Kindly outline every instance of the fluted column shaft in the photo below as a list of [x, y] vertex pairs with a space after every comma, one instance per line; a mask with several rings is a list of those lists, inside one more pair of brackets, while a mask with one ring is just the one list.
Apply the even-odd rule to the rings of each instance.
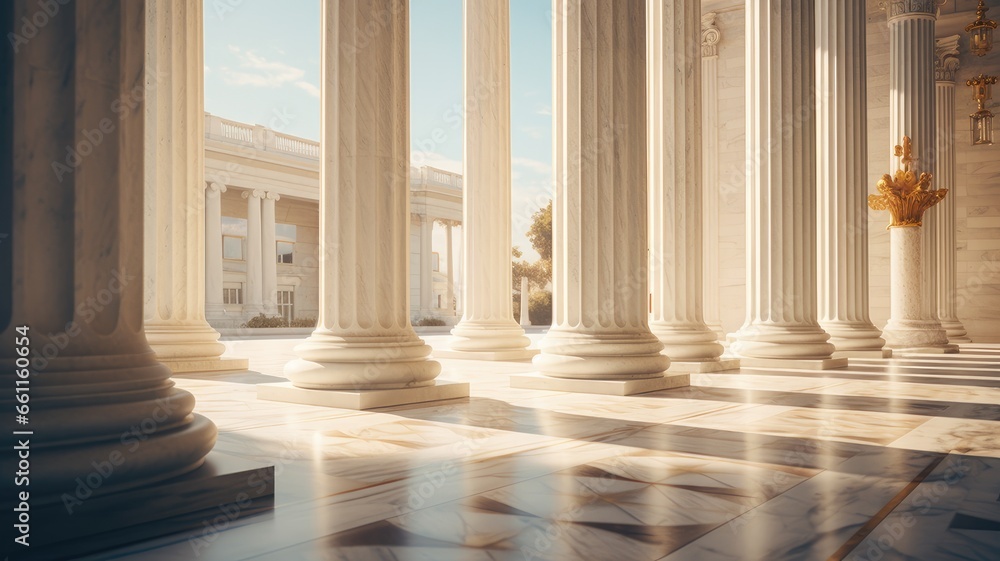
[[715, 23], [715, 12], [702, 15], [701, 69], [702, 131], [703, 230], [704, 234], [703, 295], [702, 299], [704, 320], [707, 326], [716, 333], [717, 339], [723, 339], [724, 335], [721, 320], [719, 271], [720, 246], [719, 241], [719, 194], [720, 187], [718, 158], [719, 142], [718, 102], [719, 98], [718, 53], [721, 31]]
[[660, 353], [662, 345], [648, 328], [646, 133], [646, 94], [645, 0], [607, 2], [602, 0], [554, 0], [554, 169], [555, 195], [553, 205], [553, 325], [541, 343], [542, 353], [533, 360], [542, 373], [553, 377], [613, 380], [662, 377], [670, 359]]
[[245, 242], [246, 281], [244, 307], [248, 315], [255, 315], [263, 311], [263, 276], [262, 253], [262, 231], [261, 200], [265, 195], [264, 191], [254, 189], [242, 192], [242, 196], [247, 202], [247, 234]]
[[455, 301], [454, 288], [454, 249], [453, 226], [451, 221], [445, 223], [447, 253], [446, 254], [446, 272], [447, 276], [445, 309], [452, 313], [456, 312], [453, 306]]
[[936, 218], [931, 225], [935, 230], [938, 262], [937, 271], [938, 276], [937, 315], [951, 343], [970, 342], [966, 330], [957, 316], [956, 303], [957, 263], [957, 250], [955, 238], [956, 224], [956, 205], [955, 106], [955, 74], [959, 68], [958, 49], [960, 35], [937, 41], [936, 54], [936, 102], [937, 155], [934, 176], [938, 188], [949, 189], [950, 193], [937, 205]]
[[320, 297], [318, 326], [310, 337], [294, 349], [300, 358], [285, 365], [285, 374], [296, 387], [321, 389], [386, 389], [432, 385], [441, 365], [427, 359], [431, 349], [414, 333], [409, 316], [409, 229], [408, 2], [404, 0], [343, 0], [322, 3], [322, 88], [320, 227], [321, 252], [319, 289]]
[[277, 263], [275, 221], [275, 202], [280, 199], [280, 195], [268, 191], [261, 199], [261, 253], [262, 257], [261, 270], [261, 282], [264, 312], [269, 315], [277, 314], [276, 294], [277, 290]]
[[[937, 2], [930, 0], [894, 0], [888, 3], [889, 51], [890, 144], [895, 145], [901, 143], [904, 136], [911, 137], [914, 149], [914, 160], [909, 168], [918, 176], [921, 172], [933, 173], [936, 167], [937, 133], [935, 118], [935, 34]], [[938, 210], [932, 207], [924, 213], [920, 230], [921, 240], [919, 244], [922, 265], [919, 296], [920, 315], [899, 315], [892, 313], [883, 333], [888, 346], [894, 348], [930, 347], [948, 345], [947, 336], [937, 317], [937, 245], [934, 234]], [[894, 272], [891, 291], [901, 291], [902, 280]], [[889, 169], [894, 170], [898, 165], [890, 150]], [[906, 247], [913, 248], [915, 243], [907, 237]]]
[[[13, 150], [0, 156], [0, 171], [10, 188], [10, 204], [0, 205], [0, 222], [12, 228], [0, 254], [10, 290], [0, 292], [0, 381], [10, 390], [0, 397], [0, 405], [11, 413], [3, 423], [9, 439], [12, 430], [31, 430], [30, 490], [33, 507], [61, 501], [63, 492], [73, 499], [100, 462], [112, 471], [87, 487], [95, 496], [172, 477], [199, 467], [215, 442], [216, 428], [208, 419], [192, 414], [194, 396], [174, 387], [168, 368], [156, 360], [143, 332], [143, 208], [144, 98], [144, 83], [146, 3], [120, 0], [96, 0], [67, 4], [24, 45], [0, 78], [12, 98], [12, 110], [0, 117], [0, 132]], [[14, 426], [14, 381], [30, 378], [29, 423]], [[14, 343], [20, 326], [27, 326], [25, 347], [32, 350], [30, 365], [19, 377]], [[17, 22], [39, 12], [37, 1], [19, 0], [8, 7]], [[0, 461], [6, 474], [16, 472], [17, 454], [8, 453]], [[1, 484], [6, 497], [14, 497], [14, 477]], [[132, 104], [128, 112], [114, 111], [125, 98]]]
[[[510, 77], [509, 0], [463, 0], [465, 107], [463, 224], [463, 262], [462, 319], [452, 331], [451, 349], [461, 351], [496, 351], [525, 349], [530, 342], [513, 318], [511, 264]], [[449, 270], [452, 264], [449, 246]]]
[[433, 219], [426, 215], [421, 216], [420, 231], [420, 301], [421, 313], [428, 314], [434, 309], [433, 298], [433, 265], [432, 261], [433, 257]]
[[748, 325], [741, 329], [731, 349], [741, 356], [758, 359], [828, 359], [834, 349], [818, 322], [816, 290], [816, 192], [813, 186], [816, 176], [814, 0], [749, 0], [747, 4], [746, 62], [748, 171], [747, 216]]
[[221, 221], [221, 194], [227, 191], [226, 185], [212, 182], [208, 184], [205, 189], [205, 295], [205, 302], [206, 314], [210, 317], [220, 316], [224, 310], [223, 297], [223, 255]]
[[821, 326], [831, 335], [830, 341], [840, 353], [881, 351], [885, 344], [880, 332], [872, 323], [869, 316], [868, 232], [867, 205], [868, 180], [867, 157], [866, 10], [864, 0], [816, 0], [816, 38], [817, 129], [818, 253], [818, 313]]
[[208, 325], [205, 316], [204, 118], [203, 97], [202, 1], [194, 0], [167, 1], [151, 0], [147, 6], [147, 39], [146, 62], [148, 67], [145, 112], [145, 174], [144, 235], [145, 280], [144, 325], [148, 341], [160, 360], [218, 359], [225, 349], [216, 331]]
[[648, 170], [649, 200], [650, 267], [652, 306], [650, 329], [664, 345], [664, 352], [673, 361], [715, 361], [723, 352], [715, 333], [705, 325], [702, 312], [703, 279], [702, 170], [701, 42], [701, 0], [648, 0], [647, 5], [647, 65], [649, 144]]

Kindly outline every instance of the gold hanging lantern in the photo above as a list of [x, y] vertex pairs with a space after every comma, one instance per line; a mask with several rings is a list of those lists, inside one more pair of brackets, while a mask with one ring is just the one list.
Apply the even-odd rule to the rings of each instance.
[[965, 28], [966, 32], [970, 33], [970, 51], [978, 56], [984, 56], [992, 49], [993, 32], [998, 26], [997, 22], [992, 20], [986, 19], [986, 13], [989, 9], [985, 4], [985, 0], [979, 0], [976, 15], [976, 20]]
[[970, 115], [971, 137], [972, 145], [993, 145], [993, 113], [985, 106], [992, 98], [992, 85], [997, 83], [997, 76], [980, 75], [967, 81], [967, 85], [973, 88], [973, 98], [978, 107], [976, 112]]

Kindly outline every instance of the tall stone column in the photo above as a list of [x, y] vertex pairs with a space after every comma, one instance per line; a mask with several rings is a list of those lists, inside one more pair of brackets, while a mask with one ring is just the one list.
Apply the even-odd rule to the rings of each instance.
[[624, 395], [688, 384], [688, 374], [664, 375], [670, 360], [660, 353], [663, 347], [648, 327], [648, 274], [646, 92], [646, 1], [554, 0], [554, 114], [553, 291], [553, 324], [541, 344], [541, 354], [533, 358], [539, 374], [511, 377], [512, 386]]
[[725, 337], [721, 322], [719, 271], [720, 245], [719, 203], [720, 187], [718, 158], [719, 142], [718, 103], [719, 99], [718, 54], [721, 32], [716, 22], [716, 12], [710, 12], [703, 15], [701, 21], [702, 38], [701, 42], [702, 158], [703, 225], [704, 237], [703, 313], [705, 323], [716, 335], [718, 340], [723, 341]]
[[261, 253], [262, 257], [261, 276], [261, 282], [264, 312], [269, 315], [277, 315], [276, 295], [277, 291], [277, 264], [275, 220], [275, 202], [280, 199], [280, 195], [267, 191], [261, 199]]
[[[526, 349], [531, 343], [513, 317], [511, 267], [510, 82], [509, 0], [463, 0], [464, 28], [465, 112], [462, 244], [463, 262], [462, 319], [452, 331], [451, 353], [434, 355], [495, 360], [526, 359], [538, 353]], [[449, 246], [449, 275], [452, 264]]]
[[671, 360], [670, 370], [706, 372], [739, 367], [738, 360], [719, 361], [723, 348], [717, 341], [717, 335], [705, 324], [702, 311], [703, 275], [702, 150], [701, 47], [700, 0], [648, 0], [647, 5], [647, 104], [649, 130], [648, 173], [649, 197], [650, 269], [652, 306], [650, 328], [664, 345], [664, 352]]
[[746, 67], [748, 176], [747, 197], [747, 306], [749, 322], [738, 333], [731, 350], [743, 359], [740, 366], [794, 366], [804, 368], [833, 368], [846, 366], [847, 358], [830, 358], [835, 347], [828, 342], [829, 336], [818, 324], [816, 266], [816, 192], [813, 186], [816, 176], [815, 82], [815, 13], [813, 0], [747, 0]]
[[[46, 521], [47, 527], [30, 533], [31, 554], [50, 559], [45, 547], [64, 539], [81, 554], [80, 527], [99, 535], [135, 523], [135, 516], [123, 521], [122, 508], [152, 495], [159, 497], [155, 510], [138, 513], [140, 523], [214, 507], [244, 490], [220, 487], [211, 470], [191, 473], [204, 463], [218, 434], [214, 423], [193, 412], [195, 398], [173, 385], [170, 369], [157, 360], [143, 333], [143, 230], [145, 45], [146, 2], [95, 0], [64, 5], [15, 55], [7, 48], [0, 58], [0, 89], [12, 106], [0, 116], [0, 197], [0, 226], [8, 235], [0, 251], [4, 290], [0, 290], [0, 378], [7, 390], [0, 398], [6, 417], [2, 470], [9, 475], [0, 486], [7, 500], [30, 491], [31, 521]], [[40, 11], [34, 0], [16, 0], [0, 18], [0, 29], [5, 35]], [[30, 483], [17, 481], [19, 455], [13, 452], [16, 441], [30, 441]], [[30, 391], [30, 406], [22, 409], [23, 421], [15, 422], [15, 386]], [[203, 485], [193, 493], [192, 481], [200, 476]], [[115, 111], [126, 98], [129, 111]]]
[[242, 196], [247, 202], [247, 235], [245, 243], [246, 282], [244, 300], [244, 315], [247, 319], [264, 311], [263, 306], [263, 286], [261, 200], [265, 195], [264, 191], [255, 189], [242, 192]]
[[447, 277], [446, 290], [446, 299], [445, 308], [451, 314], [455, 313], [454, 303], [455, 301], [454, 270], [454, 247], [453, 228], [456, 224], [454, 221], [446, 220], [441, 222], [444, 224], [446, 233], [446, 245], [447, 249], [446, 256], [446, 273]]
[[[935, 118], [935, 31], [938, 0], [893, 0], [888, 4], [889, 52], [890, 139], [893, 144], [901, 142], [904, 137], [909, 137], [915, 149], [910, 166], [915, 174], [934, 172], [937, 146], [937, 132]], [[937, 245], [934, 235], [937, 210], [933, 210], [923, 215], [922, 242], [921, 316], [921, 321], [889, 322], [882, 333], [889, 347], [894, 349], [923, 350], [929, 352], [957, 352], [957, 347], [948, 345], [948, 338], [937, 317]], [[897, 285], [890, 290], [902, 290]]]
[[932, 226], [936, 229], [938, 290], [937, 299], [937, 315], [951, 343], [972, 342], [957, 315], [956, 306], [957, 263], [957, 250], [955, 238], [956, 225], [956, 183], [955, 126], [955, 76], [959, 66], [959, 48], [960, 36], [956, 35], [936, 41], [936, 59], [935, 57], [937, 154], [934, 176], [938, 187], [952, 190], [952, 196], [944, 198], [939, 205]]
[[205, 200], [205, 305], [207, 318], [222, 318], [225, 310], [223, 296], [223, 254], [221, 220], [221, 194], [227, 191], [227, 186], [214, 182], [206, 184], [204, 196]]
[[427, 315], [431, 314], [434, 308], [433, 299], [433, 228], [434, 220], [425, 214], [420, 217], [421, 222], [420, 228], [420, 306], [422, 315]]
[[320, 309], [317, 330], [294, 350], [299, 358], [286, 364], [284, 372], [291, 383], [258, 385], [259, 398], [360, 409], [467, 396], [468, 383], [435, 383], [441, 365], [427, 358], [432, 350], [415, 334], [409, 319], [409, 229], [408, 2], [404, 0], [345, 0], [322, 3], [322, 63], [321, 67], [322, 139], [320, 209]]
[[530, 285], [527, 277], [522, 275], [520, 290], [520, 324], [522, 327], [531, 326], [530, 315]]
[[818, 311], [820, 324], [829, 335], [837, 357], [891, 357], [880, 332], [872, 323], [869, 316], [868, 271], [868, 221], [866, 199], [868, 188], [866, 38], [866, 12], [864, 2], [853, 0], [816, 0], [816, 19], [817, 157], [818, 227]]
[[218, 341], [220, 335], [205, 320], [205, 260], [204, 119], [203, 100], [202, 3], [195, 0], [172, 2], [155, 0], [148, 3], [146, 17], [147, 44], [146, 65], [151, 70], [146, 77], [144, 182], [145, 186], [144, 233], [145, 301], [144, 325], [147, 339], [160, 361], [176, 372], [245, 369], [249, 365], [246, 359], [219, 359], [226, 347]]

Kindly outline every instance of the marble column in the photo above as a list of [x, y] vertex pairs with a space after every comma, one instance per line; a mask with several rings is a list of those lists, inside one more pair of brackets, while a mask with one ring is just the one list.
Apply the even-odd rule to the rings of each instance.
[[527, 277], [522, 276], [521, 280], [520, 295], [520, 324], [522, 327], [531, 326], [530, 315], [530, 285]]
[[[887, 4], [889, 35], [889, 63], [890, 139], [893, 145], [901, 142], [904, 136], [910, 138], [916, 151], [912, 157], [911, 167], [915, 174], [935, 172], [935, 159], [937, 147], [937, 132], [935, 120], [935, 81], [934, 77], [936, 12], [939, 2], [935, 0], [892, 0]], [[895, 349], [924, 350], [930, 352], [955, 352], [958, 347], [948, 346], [948, 338], [937, 317], [937, 244], [934, 238], [936, 209], [924, 214], [922, 232], [923, 270], [921, 284], [922, 320], [888, 324], [882, 333], [889, 347]], [[889, 332], [900, 328], [902, 332]], [[926, 333], [914, 333], [922, 329]], [[898, 289], [894, 284], [890, 290]]]
[[220, 318], [224, 316], [225, 310], [223, 295], [223, 253], [221, 221], [221, 194], [228, 190], [225, 185], [216, 182], [206, 183], [205, 192], [205, 304], [207, 318]]
[[264, 191], [255, 189], [242, 192], [241, 196], [247, 201], [247, 233], [245, 244], [246, 281], [244, 299], [244, 317], [247, 319], [263, 312], [263, 286], [261, 200], [265, 195]]
[[701, 45], [700, 0], [647, 0], [647, 91], [650, 276], [652, 304], [649, 328], [664, 345], [664, 352], [671, 360], [670, 370], [705, 372], [739, 367], [738, 360], [718, 360], [724, 349], [717, 341], [717, 335], [705, 324], [702, 309], [703, 282], [702, 165]]
[[205, 320], [205, 264], [204, 115], [203, 104], [202, 3], [196, 0], [165, 1], [154, 0], [147, 3], [146, 24], [147, 37], [146, 66], [156, 71], [146, 74], [144, 179], [145, 189], [144, 218], [144, 256], [145, 278], [144, 325], [147, 339], [160, 361], [176, 372], [245, 369], [249, 365], [246, 359], [220, 359], [226, 347], [218, 341], [220, 335]]
[[447, 277], [446, 290], [446, 300], [444, 308], [450, 316], [455, 314], [454, 258], [454, 248], [453, 227], [456, 223], [452, 221], [443, 221], [446, 233], [446, 245], [447, 249], [446, 256], [446, 273]]
[[705, 324], [716, 334], [718, 341], [726, 340], [721, 323], [719, 268], [720, 250], [719, 197], [720, 186], [718, 158], [719, 141], [718, 103], [719, 99], [718, 52], [722, 32], [716, 23], [716, 12], [710, 12], [703, 15], [701, 21], [702, 38], [701, 42], [702, 156], [703, 225], [704, 235], [703, 313]]
[[817, 164], [818, 222], [818, 311], [820, 324], [829, 335], [837, 357], [887, 357], [891, 354], [869, 316], [868, 223], [866, 196], [868, 189], [866, 38], [866, 12], [864, 2], [857, 0], [815, 0], [816, 10]]
[[816, 267], [816, 215], [815, 40], [815, 13], [813, 0], [747, 0], [746, 61], [748, 179], [747, 192], [747, 306], [749, 321], [739, 332], [730, 349], [743, 359], [740, 365], [753, 367], [790, 366], [821, 369], [846, 366], [847, 359], [830, 357], [835, 349], [818, 321]]
[[553, 291], [553, 324], [541, 344], [541, 353], [533, 359], [539, 373], [512, 377], [511, 386], [624, 395], [688, 384], [688, 374], [664, 375], [670, 360], [661, 353], [663, 346], [648, 327], [648, 231], [646, 107], [646, 1], [554, 0], [554, 112]]
[[932, 225], [936, 230], [937, 256], [937, 315], [948, 337], [949, 343], [971, 342], [962, 323], [957, 317], [956, 302], [957, 267], [956, 224], [956, 175], [955, 126], [956, 121], [955, 76], [959, 66], [959, 51], [960, 35], [956, 35], [937, 40], [935, 57], [937, 154], [934, 176], [937, 187], [949, 189], [953, 195], [944, 198], [938, 206], [936, 218]]
[[441, 364], [428, 359], [431, 349], [414, 333], [409, 316], [409, 220], [410, 212], [408, 83], [408, 2], [404, 0], [343, 0], [322, 3], [321, 101], [322, 105], [320, 219], [321, 246], [318, 326], [310, 337], [294, 349], [299, 358], [286, 364], [284, 372], [290, 383], [258, 385], [259, 398], [359, 409], [468, 396], [468, 383], [435, 382]]
[[[510, 66], [510, 41], [509, 0], [463, 0], [465, 107], [462, 244], [463, 258], [462, 319], [453, 330], [449, 345], [452, 352], [463, 358], [498, 360], [526, 359], [538, 353], [527, 349], [531, 342], [513, 317], [511, 267]], [[453, 264], [449, 253], [449, 271]]]
[[[14, 56], [0, 55], [12, 109], [0, 117], [0, 135], [7, 140], [0, 155], [0, 173], [9, 180], [10, 205], [0, 205], [0, 222], [11, 228], [1, 255], [8, 289], [0, 292], [0, 365], [5, 391], [0, 404], [10, 414], [4, 428], [34, 433], [19, 438], [30, 441], [30, 492], [32, 521], [39, 515], [68, 531], [86, 515], [86, 524], [99, 532], [122, 526], [120, 513], [131, 489], [140, 488], [163, 499], [145, 521], [214, 506], [186, 495], [187, 508], [175, 500], [168, 480], [201, 467], [216, 441], [217, 429], [211, 421], [193, 412], [195, 397], [174, 385], [169, 368], [158, 361], [144, 335], [143, 228], [145, 48], [146, 2], [92, 0], [65, 5]], [[14, 425], [15, 379], [30, 386], [30, 407], [25, 424]], [[40, 9], [34, 0], [18, 0], [7, 6], [9, 22], [27, 20]], [[41, 555], [45, 544], [63, 538], [50, 529], [31, 533], [32, 551]], [[18, 457], [6, 452], [0, 461], [4, 473], [15, 474]], [[2, 487], [7, 498], [29, 490], [10, 479]], [[114, 111], [125, 98], [132, 104], [127, 112]], [[30, 361], [19, 360], [21, 348], [30, 351]], [[73, 510], [87, 499], [87, 515]], [[201, 490], [214, 501], [221, 500], [206, 487]]]
[[426, 316], [432, 315], [435, 308], [433, 301], [433, 228], [434, 220], [426, 215], [420, 215], [420, 234], [420, 303], [421, 315]]
[[264, 312], [268, 315], [277, 315], [277, 263], [275, 219], [275, 202], [280, 199], [280, 195], [267, 191], [261, 199], [261, 253], [262, 257], [261, 268], [261, 282]]

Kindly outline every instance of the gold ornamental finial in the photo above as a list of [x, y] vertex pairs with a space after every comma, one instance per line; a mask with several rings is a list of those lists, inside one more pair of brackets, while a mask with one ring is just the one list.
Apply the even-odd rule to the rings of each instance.
[[912, 147], [910, 137], [904, 136], [902, 144], [895, 146], [893, 154], [900, 159], [900, 166], [893, 176], [886, 174], [876, 184], [880, 195], [869, 195], [868, 200], [869, 207], [874, 210], [888, 210], [890, 214], [890, 222], [887, 228], [896, 227], [918, 227], [922, 225], [922, 217], [925, 211], [941, 201], [947, 193], [947, 189], [931, 190], [932, 174], [922, 172], [919, 177], [909, 168], [915, 160], [912, 155]]

